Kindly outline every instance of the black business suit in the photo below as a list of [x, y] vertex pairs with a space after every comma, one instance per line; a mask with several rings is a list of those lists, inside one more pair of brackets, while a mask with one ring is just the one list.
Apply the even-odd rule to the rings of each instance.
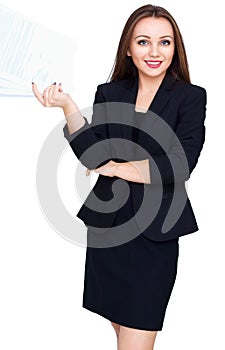
[[[177, 184], [177, 191], [186, 193], [184, 183], [188, 179], [196, 164], [204, 142], [205, 136], [205, 128], [204, 124], [205, 114], [206, 94], [204, 89], [196, 86], [179, 81], [175, 81], [171, 75], [167, 73], [150, 107], [151, 110], [158, 115], [174, 130], [182, 145], [185, 152], [181, 157], [181, 150], [175, 145], [174, 150], [169, 141], [165, 146], [169, 154], [172, 155], [178, 175]], [[154, 162], [150, 162], [151, 178], [151, 185], [149, 185], [149, 191], [153, 190], [159, 186], [159, 177], [157, 173], [157, 167], [161, 173], [164, 192], [162, 200], [163, 203], [158, 215], [155, 219], [152, 224], [143, 234], [155, 241], [167, 240], [199, 230], [198, 228], [189, 199], [187, 198], [185, 207], [179, 219], [169, 232], [165, 234], [161, 233], [163, 222], [168, 211], [173, 194], [174, 188], [173, 170], [170, 165], [167, 155], [163, 154], [162, 150], [147, 134], [140, 138], [140, 144], [147, 149], [152, 156], [157, 166], [154, 166]], [[86, 166], [90, 169], [96, 168], [99, 164], [101, 159], [101, 143], [99, 143], [99, 158], [92, 155], [83, 160], [81, 156], [84, 151], [93, 144], [108, 138], [117, 137], [121, 139], [131, 139], [130, 128], [123, 124], [116, 127], [101, 125], [91, 129], [86, 121], [85, 125], [79, 130], [69, 137], [66, 126], [64, 129], [65, 135], [70, 142], [71, 147], [76, 155], [82, 162]], [[115, 82], [108, 84], [103, 84], [98, 87], [95, 99], [96, 104], [104, 102], [117, 102], [135, 104], [138, 86], [138, 79], [132, 79]], [[77, 215], [87, 225], [98, 227], [110, 227], [115, 219], [117, 211], [109, 214], [91, 211], [84, 203]], [[112, 183], [117, 179], [100, 175], [94, 187], [95, 192], [103, 201], [107, 192], [111, 192]], [[133, 206], [135, 207], [138, 194], [143, 186], [133, 182], [129, 182], [132, 198]], [[93, 122], [99, 122], [99, 116], [94, 113], [93, 118]], [[186, 158], [188, 163], [188, 169], [183, 159]], [[117, 157], [111, 158], [109, 150], [109, 159], [117, 160]], [[148, 128], [148, 120], [145, 120], [146, 128]]]
[[[144, 210], [145, 214], [134, 220], [137, 232], [135, 239], [131, 239], [128, 243], [104, 249], [87, 247], [83, 306], [117, 323], [136, 328], [150, 330], [161, 330], [167, 305], [176, 277], [178, 253], [178, 237], [198, 230], [196, 220], [184, 185], [197, 163], [205, 138], [205, 125], [206, 90], [198, 86], [175, 80], [171, 74], [167, 73], [154, 98], [147, 114], [135, 112], [134, 107], [138, 90], [138, 78], [133, 78], [99, 85], [95, 97], [91, 128], [85, 117], [85, 125], [70, 136], [66, 124], [64, 128], [64, 135], [70, 143], [71, 148], [83, 165], [90, 169], [94, 169], [111, 159], [118, 162], [146, 159], [146, 150], [150, 166], [151, 184], [145, 185], [145, 192], [150, 200]], [[143, 198], [144, 184], [127, 181], [131, 194], [121, 209], [105, 212], [93, 209], [97, 203], [90, 194], [76, 216], [82, 219], [96, 240], [99, 227], [107, 233], [113, 227], [118, 227], [140, 210]], [[100, 175], [92, 191], [104, 205], [113, 198], [112, 183], [119, 178]], [[147, 215], [154, 211], [154, 203], [161, 194], [162, 198], [158, 211], [149, 225], [142, 225]], [[164, 233], [163, 227], [174, 196], [176, 203], [171, 222]], [[135, 120], [141, 120], [142, 131], [135, 129]], [[131, 146], [127, 140], [131, 140], [143, 148]], [[113, 138], [118, 138], [119, 148], [112, 142]], [[92, 152], [87, 152], [93, 145], [97, 147]], [[115, 266], [115, 272], [112, 276], [111, 266]], [[118, 202], [124, 197], [121, 186], [121, 197]], [[137, 264], [133, 266], [133, 258]], [[128, 298], [131, 292], [132, 297]]]

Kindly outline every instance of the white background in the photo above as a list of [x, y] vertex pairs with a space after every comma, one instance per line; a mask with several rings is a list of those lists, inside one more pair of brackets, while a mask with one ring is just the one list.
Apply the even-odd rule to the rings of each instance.
[[[36, 169], [38, 156], [43, 143], [50, 132], [63, 118], [63, 113], [57, 109], [45, 109], [33, 98], [2, 98], [0, 103], [1, 113], [1, 193], [0, 292], [0, 347], [4, 350], [14, 349], [33, 350], [116, 349], [116, 337], [109, 321], [82, 308], [82, 301], [85, 253], [85, 248], [71, 243], [60, 236], [47, 222], [39, 205], [36, 190]], [[177, 21], [183, 36], [189, 60], [192, 82], [206, 88], [208, 96], [206, 127], [206, 141], [199, 162], [188, 183], [189, 197], [195, 212], [200, 231], [180, 238], [180, 253], [177, 280], [167, 310], [163, 331], [158, 333], [155, 349], [160, 350], [221, 349], [225, 347], [224, 334], [224, 297], [225, 291], [222, 285], [225, 265], [224, 252], [224, 174], [222, 170], [223, 160], [224, 118], [222, 81], [224, 77], [224, 42], [222, 26], [224, 20], [218, 0], [209, 6], [203, 1], [191, 0], [187, 2], [169, 0], [156, 3], [170, 10]], [[73, 38], [77, 46], [71, 78], [74, 82], [74, 91], [69, 91], [81, 109], [92, 105], [97, 85], [106, 81], [112, 67], [120, 35], [127, 18], [136, 8], [146, 4], [141, 1], [130, 1], [117, 3], [99, 0], [91, 1], [24, 1], [6, 0], [3, 4], [57, 31]], [[65, 200], [65, 204], [74, 215], [82, 204], [77, 197], [74, 188], [74, 169], [77, 161], [69, 147], [65, 153], [67, 167], [60, 169], [60, 190]]]

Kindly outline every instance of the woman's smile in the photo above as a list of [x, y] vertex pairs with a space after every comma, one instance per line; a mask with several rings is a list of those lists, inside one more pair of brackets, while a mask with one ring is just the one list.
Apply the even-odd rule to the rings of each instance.
[[155, 69], [160, 67], [163, 61], [155, 60], [145, 60], [145, 64], [146, 63], [148, 67]]

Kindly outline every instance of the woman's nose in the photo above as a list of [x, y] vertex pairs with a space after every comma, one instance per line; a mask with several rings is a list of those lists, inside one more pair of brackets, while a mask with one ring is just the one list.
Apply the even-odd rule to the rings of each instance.
[[149, 55], [152, 57], [158, 57], [160, 55], [159, 50], [159, 48], [157, 44], [152, 44], [150, 47], [149, 51]]

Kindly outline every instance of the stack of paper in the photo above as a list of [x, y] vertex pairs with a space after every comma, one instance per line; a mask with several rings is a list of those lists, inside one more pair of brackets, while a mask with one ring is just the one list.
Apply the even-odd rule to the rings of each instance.
[[61, 82], [68, 89], [73, 89], [72, 74], [73, 69], [75, 46], [73, 39], [50, 30], [39, 24], [12, 10], [0, 5], [0, 95], [11, 96], [33, 96], [31, 85], [32, 81], [38, 84], [41, 89], [54, 82]]

